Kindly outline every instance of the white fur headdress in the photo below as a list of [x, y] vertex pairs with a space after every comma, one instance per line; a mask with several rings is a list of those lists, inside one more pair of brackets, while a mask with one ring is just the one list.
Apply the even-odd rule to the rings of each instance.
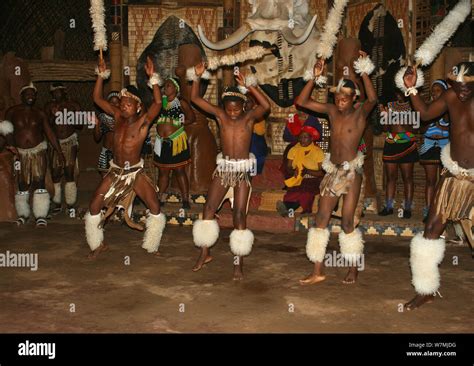
[[334, 4], [330, 11], [317, 47], [317, 56], [324, 59], [327, 59], [331, 57], [334, 47], [337, 41], [337, 37], [342, 21], [343, 14], [346, 6], [349, 0], [335, 0]]
[[92, 27], [94, 31], [94, 50], [97, 51], [101, 49], [105, 51], [107, 48], [107, 38], [105, 24], [105, 11], [104, 4], [103, 0], [91, 0], [90, 14], [92, 22]]
[[[246, 50], [233, 55], [227, 55], [220, 57], [212, 57], [208, 59], [207, 64], [207, 69], [200, 78], [206, 79], [210, 79], [210, 73], [207, 71], [212, 71], [216, 70], [220, 67], [225, 66], [229, 66], [251, 60], [257, 60], [263, 57], [271, 52], [270, 50], [265, 48], [261, 46], [250, 47], [250, 48]], [[192, 81], [197, 79], [195, 72], [194, 67], [187, 68], [186, 76], [187, 80]]]
[[455, 32], [461, 23], [462, 24], [471, 11], [471, 0], [460, 0], [457, 4], [441, 22], [437, 25], [432, 33], [422, 44], [415, 53], [415, 59], [423, 66], [427, 66], [431, 64], [449, 39]]

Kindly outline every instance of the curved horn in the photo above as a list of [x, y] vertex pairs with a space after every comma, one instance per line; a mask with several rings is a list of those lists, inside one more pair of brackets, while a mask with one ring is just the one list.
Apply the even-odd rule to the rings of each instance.
[[239, 43], [249, 35], [254, 30], [246, 23], [243, 25], [228, 37], [225, 39], [214, 43], [207, 38], [204, 33], [200, 25], [198, 25], [198, 33], [202, 43], [208, 48], [214, 50], [223, 50], [234, 46]]
[[293, 32], [290, 28], [286, 27], [281, 31], [283, 36], [288, 43], [291, 44], [298, 45], [304, 43], [308, 38], [313, 29], [314, 26], [318, 15], [314, 15], [309, 25], [301, 36], [297, 37], [295, 36]]

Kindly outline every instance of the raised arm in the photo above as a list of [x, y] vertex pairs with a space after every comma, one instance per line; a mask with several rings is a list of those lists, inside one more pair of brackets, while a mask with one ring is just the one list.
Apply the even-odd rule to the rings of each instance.
[[[297, 107], [300, 107], [321, 113], [329, 114], [332, 110], [333, 105], [316, 102], [310, 97], [314, 87], [314, 80], [309, 80], [298, 97], [296, 99], [296, 103]], [[314, 77], [318, 77], [322, 75], [324, 68], [326, 62], [322, 59], [318, 59], [314, 67]]]
[[[412, 92], [410, 95], [410, 99], [415, 110], [420, 113], [420, 118], [424, 121], [428, 121], [436, 118], [442, 115], [448, 111], [448, 105], [446, 101], [446, 97], [447, 93], [443, 93], [443, 95], [431, 104], [427, 105], [420, 96], [419, 94], [414, 95]], [[416, 68], [409, 66], [406, 71], [403, 77], [404, 83], [407, 88], [412, 88], [416, 85], [417, 77]]]
[[[366, 117], [368, 116], [376, 104], [377, 102], [377, 95], [374, 88], [372, 83], [366, 71], [365, 72], [363, 67], [362, 70], [356, 68], [356, 72], [360, 73], [361, 78], [363, 82], [365, 93], [367, 98], [363, 103], [361, 110]], [[365, 60], [363, 59], [368, 57], [366, 52], [359, 50], [360, 57], [361, 56], [357, 62], [368, 61], [371, 65], [372, 63], [369, 59]]]
[[149, 78], [153, 93], [153, 102], [148, 109], [145, 119], [144, 124], [148, 127], [155, 119], [158, 115], [161, 109], [162, 105], [162, 99], [159, 85], [158, 83], [159, 75], [155, 73], [154, 64], [150, 57], [148, 55], [146, 64], [144, 66], [146, 73]]
[[95, 142], [98, 143], [100, 142], [102, 137], [101, 122], [100, 118], [94, 115], [94, 121], [95, 123], [93, 133], [93, 137]]
[[104, 60], [100, 58], [98, 66], [99, 74], [96, 81], [94, 88], [93, 95], [93, 101], [106, 113], [110, 115], [115, 117], [119, 115], [120, 109], [112, 105], [107, 101], [103, 97], [103, 83], [104, 79], [100, 74], [106, 73], [106, 65]]
[[224, 112], [218, 107], [213, 105], [204, 99], [199, 95], [201, 74], [202, 75], [206, 69], [206, 65], [202, 62], [195, 66], [195, 71], [197, 79], [193, 81], [191, 93], [191, 101], [198, 107], [207, 113], [218, 117]]
[[249, 117], [254, 121], [260, 121], [270, 112], [271, 108], [270, 102], [266, 96], [255, 86], [249, 85], [250, 86], [245, 86], [245, 78], [242, 73], [238, 72], [235, 76], [237, 83], [241, 86], [247, 87], [252, 94], [255, 98], [257, 102], [257, 106], [249, 112]]
[[185, 99], [181, 99], [180, 101], [182, 109], [183, 110], [185, 119], [184, 120], [184, 124], [187, 125], [194, 123], [196, 118], [194, 112], [191, 107]]

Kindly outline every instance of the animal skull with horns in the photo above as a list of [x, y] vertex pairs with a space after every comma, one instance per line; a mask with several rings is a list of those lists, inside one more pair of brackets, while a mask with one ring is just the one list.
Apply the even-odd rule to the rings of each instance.
[[[203, 44], [207, 47], [214, 50], [223, 50], [235, 46], [252, 33], [256, 31], [279, 31], [289, 44], [298, 45], [304, 43], [310, 35], [316, 22], [317, 17], [315, 14], [309, 23], [307, 19], [308, 9], [308, 5], [307, 0], [248, 0], [252, 7], [251, 14], [244, 22], [242, 26], [227, 38], [217, 42], [210, 41], [205, 35], [200, 25], [198, 29], [199, 36]], [[298, 35], [294, 32], [295, 28], [300, 28], [307, 25], [306, 29], [302, 34]]]

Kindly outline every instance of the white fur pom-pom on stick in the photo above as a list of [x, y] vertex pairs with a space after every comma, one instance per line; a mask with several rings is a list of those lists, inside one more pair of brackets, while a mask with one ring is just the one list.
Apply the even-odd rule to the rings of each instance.
[[355, 72], [361, 75], [364, 73], [368, 75], [369, 75], [374, 71], [375, 67], [375, 66], [369, 57], [364, 57], [360, 56], [354, 63], [354, 66]]
[[334, 47], [337, 41], [337, 38], [342, 21], [343, 14], [346, 6], [349, 0], [335, 0], [334, 4], [329, 13], [323, 32], [321, 36], [318, 44], [316, 53], [319, 58], [328, 59], [331, 57]]
[[[103, 0], [91, 0], [90, 14], [92, 23], [92, 27], [94, 32], [94, 50], [97, 51], [107, 50], [107, 38], [105, 24], [105, 11], [104, 4]], [[101, 56], [102, 59], [102, 53]]]
[[442, 49], [445, 44], [452, 36], [456, 31], [460, 24], [463, 23], [471, 11], [471, 0], [460, 0], [457, 4], [441, 22], [437, 25], [432, 33], [416, 51], [414, 56], [417, 63], [423, 66], [427, 66], [431, 64]]

